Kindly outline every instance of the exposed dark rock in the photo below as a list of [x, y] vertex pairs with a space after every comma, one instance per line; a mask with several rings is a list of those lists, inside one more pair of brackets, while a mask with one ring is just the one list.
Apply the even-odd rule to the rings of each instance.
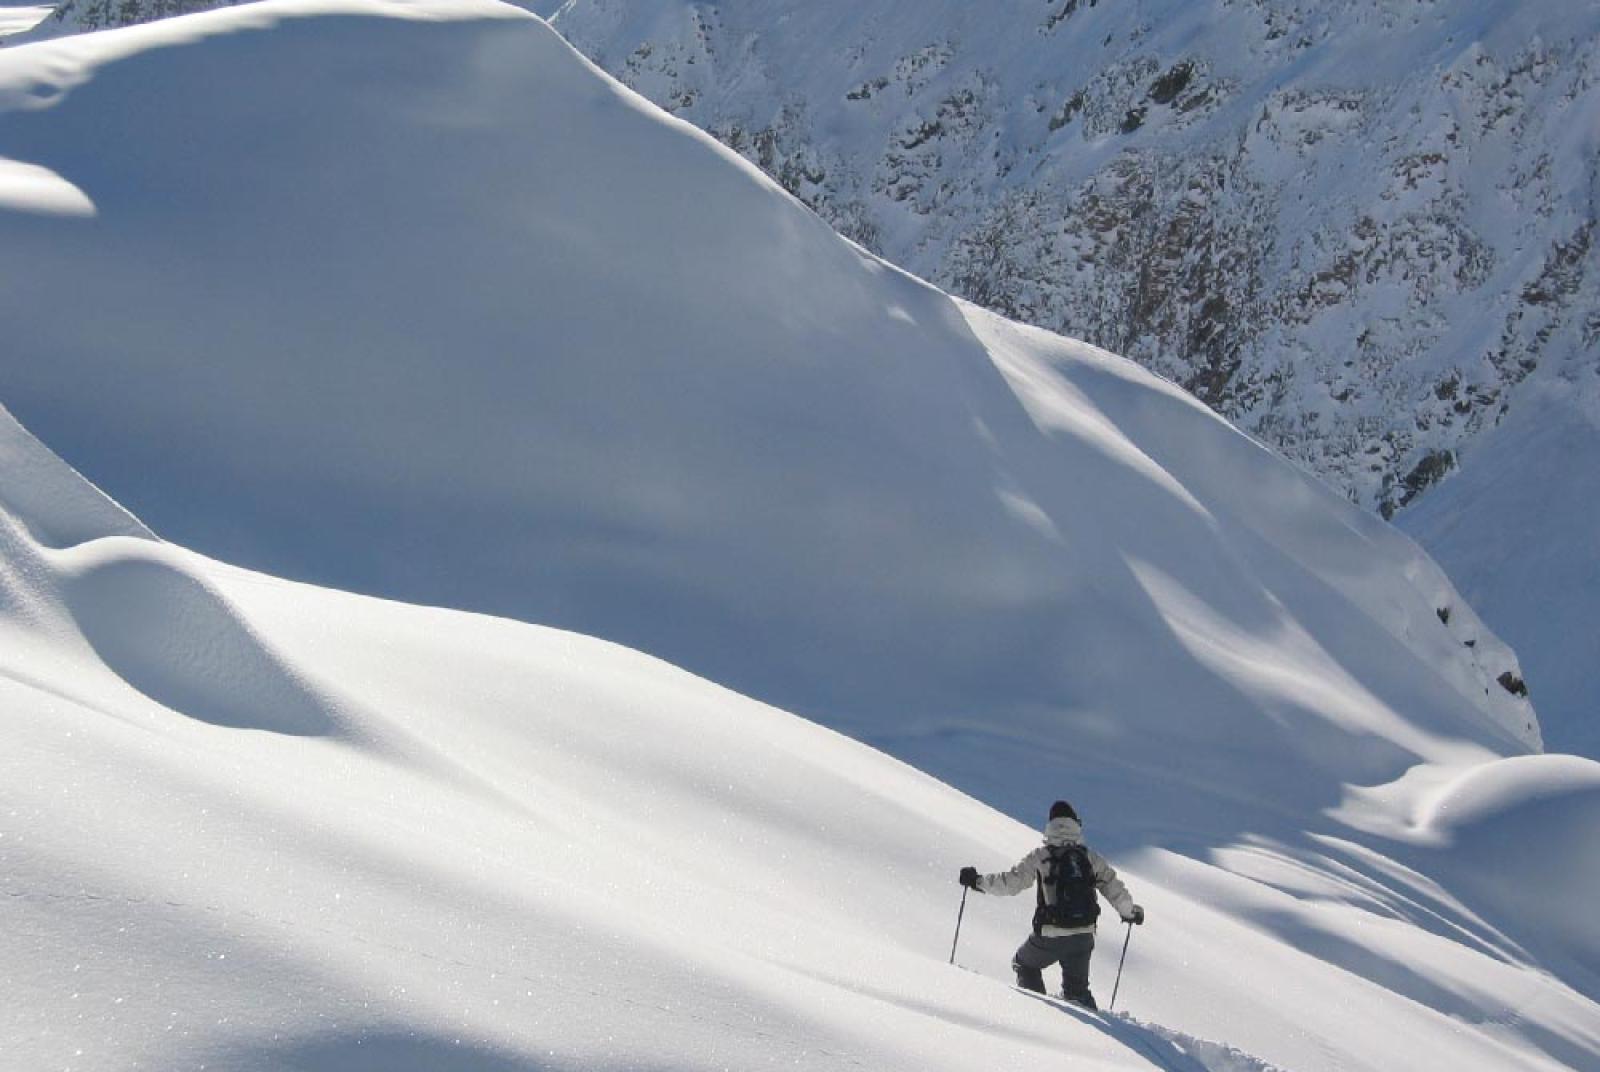
[[1518, 697], [1527, 697], [1529, 693], [1526, 684], [1521, 678], [1511, 671], [1504, 671], [1496, 680], [1507, 692]]
[[863, 83], [845, 94], [847, 100], [856, 101], [869, 99], [877, 92], [885, 88], [890, 84], [888, 78], [880, 76]]
[[1186, 60], [1175, 65], [1150, 85], [1149, 96], [1154, 103], [1161, 105], [1170, 105], [1190, 85], [1194, 72], [1194, 65]]
[[1389, 519], [1400, 508], [1410, 503], [1418, 495], [1437, 482], [1456, 467], [1455, 452], [1445, 449], [1434, 449], [1428, 451], [1398, 483], [1398, 497], [1391, 488], [1380, 502], [1380, 514]]
[[1051, 118], [1048, 125], [1051, 132], [1056, 131], [1069, 124], [1083, 109], [1085, 102], [1085, 97], [1083, 91], [1079, 90], [1072, 95], [1062, 106], [1060, 110]]

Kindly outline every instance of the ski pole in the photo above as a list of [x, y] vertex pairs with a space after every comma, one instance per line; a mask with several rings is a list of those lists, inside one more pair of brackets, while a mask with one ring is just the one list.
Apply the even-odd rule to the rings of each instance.
[[1133, 923], [1130, 919], [1127, 924], [1127, 932], [1122, 950], [1111, 1000], [1107, 1012], [1113, 1012], [1122, 973], [1133, 928]]
[[953, 964], [960, 932], [961, 924], [968, 892], [968, 888], [964, 887], [953, 940], [949, 963]]

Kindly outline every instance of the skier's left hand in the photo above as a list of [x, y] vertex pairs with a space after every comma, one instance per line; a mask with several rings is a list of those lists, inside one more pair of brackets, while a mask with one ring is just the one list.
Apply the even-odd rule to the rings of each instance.
[[1142, 925], [1145, 921], [1145, 912], [1142, 906], [1134, 905], [1129, 915], [1124, 918], [1124, 922], [1136, 925]]
[[974, 890], [978, 890], [978, 884], [979, 874], [976, 868], [972, 866], [962, 867], [960, 874], [960, 884], [966, 887]]

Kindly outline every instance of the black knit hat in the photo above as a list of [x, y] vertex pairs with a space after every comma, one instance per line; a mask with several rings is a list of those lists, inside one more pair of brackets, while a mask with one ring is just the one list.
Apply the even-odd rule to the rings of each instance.
[[1065, 817], [1080, 822], [1078, 815], [1072, 805], [1064, 800], [1058, 800], [1050, 807], [1049, 820]]

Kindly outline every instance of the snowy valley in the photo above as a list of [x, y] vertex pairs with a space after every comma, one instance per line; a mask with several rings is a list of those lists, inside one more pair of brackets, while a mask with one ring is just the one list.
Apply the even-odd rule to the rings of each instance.
[[[1600, 763], [1546, 753], [1518, 660], [1425, 552], [1399, 531], [1261, 447], [1177, 387], [1117, 356], [958, 301], [850, 243], [744, 159], [612, 81], [537, 17], [487, 0], [278, 0], [0, 50], [0, 964], [13, 999], [0, 1014], [0, 1066], [21, 1068], [471, 1072], [790, 1068], [1211, 1070], [1580, 1069], [1600, 1063], [1600, 929], [1586, 908], [1600, 868]], [[1031, 899], [970, 898], [952, 967], [960, 865], [999, 871], [1036, 843], [1046, 804], [1068, 795], [1151, 917], [1132, 937], [1117, 1016], [1088, 1014], [1014, 992], [1008, 969]], [[1108, 997], [1122, 931], [1105, 923], [1093, 982]]]

